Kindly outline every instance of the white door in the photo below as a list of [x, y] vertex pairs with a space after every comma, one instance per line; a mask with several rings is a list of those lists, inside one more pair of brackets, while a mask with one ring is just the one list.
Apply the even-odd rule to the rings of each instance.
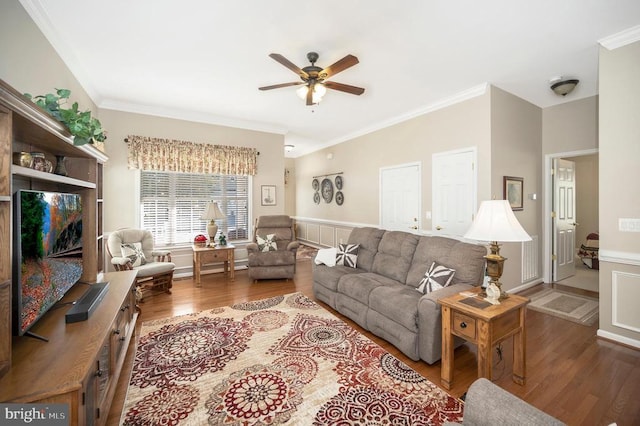
[[556, 282], [571, 276], [575, 275], [575, 229], [576, 225], [575, 198], [575, 162], [558, 158], [554, 159], [553, 184], [554, 189], [553, 204], [554, 219], [553, 224], [554, 229], [553, 238], [553, 281]]
[[432, 219], [432, 231], [434, 235], [463, 236], [471, 225], [475, 213], [477, 201], [476, 188], [476, 172], [475, 168], [476, 156], [476, 148], [434, 154], [432, 158], [433, 170], [432, 206], [433, 210]]
[[399, 230], [411, 232], [416, 232], [421, 227], [420, 222], [420, 209], [421, 203], [420, 199], [421, 185], [421, 167], [419, 163], [410, 164], [380, 169], [380, 186], [381, 190], [380, 199], [380, 206], [381, 228], [389, 230]]

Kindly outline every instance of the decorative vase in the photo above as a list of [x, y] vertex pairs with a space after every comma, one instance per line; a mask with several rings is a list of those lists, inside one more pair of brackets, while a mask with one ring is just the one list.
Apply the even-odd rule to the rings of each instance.
[[57, 160], [56, 166], [54, 172], [55, 174], [63, 176], [67, 176], [67, 172], [65, 164], [65, 157], [62, 155], [56, 155], [56, 162]]

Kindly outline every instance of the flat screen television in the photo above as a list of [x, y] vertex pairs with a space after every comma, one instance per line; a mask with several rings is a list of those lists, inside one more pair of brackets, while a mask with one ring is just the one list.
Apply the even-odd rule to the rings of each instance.
[[82, 274], [82, 202], [80, 194], [27, 190], [20, 190], [15, 193], [13, 263], [13, 325], [14, 335], [34, 335], [28, 331], [47, 311], [53, 307], [80, 278]]

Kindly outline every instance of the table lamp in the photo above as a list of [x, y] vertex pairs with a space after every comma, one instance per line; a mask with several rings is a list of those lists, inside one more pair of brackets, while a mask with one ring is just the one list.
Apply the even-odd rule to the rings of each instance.
[[517, 242], [530, 241], [531, 237], [527, 233], [522, 227], [516, 218], [507, 200], [491, 200], [482, 202], [474, 220], [471, 226], [464, 237], [473, 240], [489, 242], [490, 254], [484, 256], [487, 264], [487, 274], [490, 278], [490, 285], [495, 285], [500, 291], [500, 299], [508, 298], [508, 294], [502, 289], [499, 280], [503, 272], [503, 266], [506, 259], [500, 255], [500, 246], [498, 242]]
[[216, 219], [222, 219], [225, 217], [223, 213], [220, 209], [217, 202], [210, 202], [207, 206], [200, 219], [203, 220], [211, 220], [207, 225], [207, 232], [209, 236], [211, 245], [214, 245], [215, 237], [218, 230], [218, 226], [215, 222]]

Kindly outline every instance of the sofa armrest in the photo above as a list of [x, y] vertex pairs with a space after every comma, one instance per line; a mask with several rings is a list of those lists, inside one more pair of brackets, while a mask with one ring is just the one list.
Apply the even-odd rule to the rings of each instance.
[[298, 247], [299, 249], [300, 243], [297, 241], [293, 241], [289, 243], [288, 244], [286, 249], [292, 251], [297, 251]]
[[502, 424], [525, 425], [556, 425], [560, 426], [565, 424], [506, 391], [485, 378], [479, 378], [469, 388], [465, 401], [463, 417], [463, 425], [497, 425]]
[[435, 305], [438, 306], [438, 300], [464, 291], [468, 291], [474, 288], [473, 286], [466, 284], [454, 284], [443, 288], [429, 293], [421, 297], [430, 301]]
[[253, 242], [246, 244], [246, 249], [248, 253], [256, 253], [259, 251], [258, 248], [258, 244], [254, 242]]

